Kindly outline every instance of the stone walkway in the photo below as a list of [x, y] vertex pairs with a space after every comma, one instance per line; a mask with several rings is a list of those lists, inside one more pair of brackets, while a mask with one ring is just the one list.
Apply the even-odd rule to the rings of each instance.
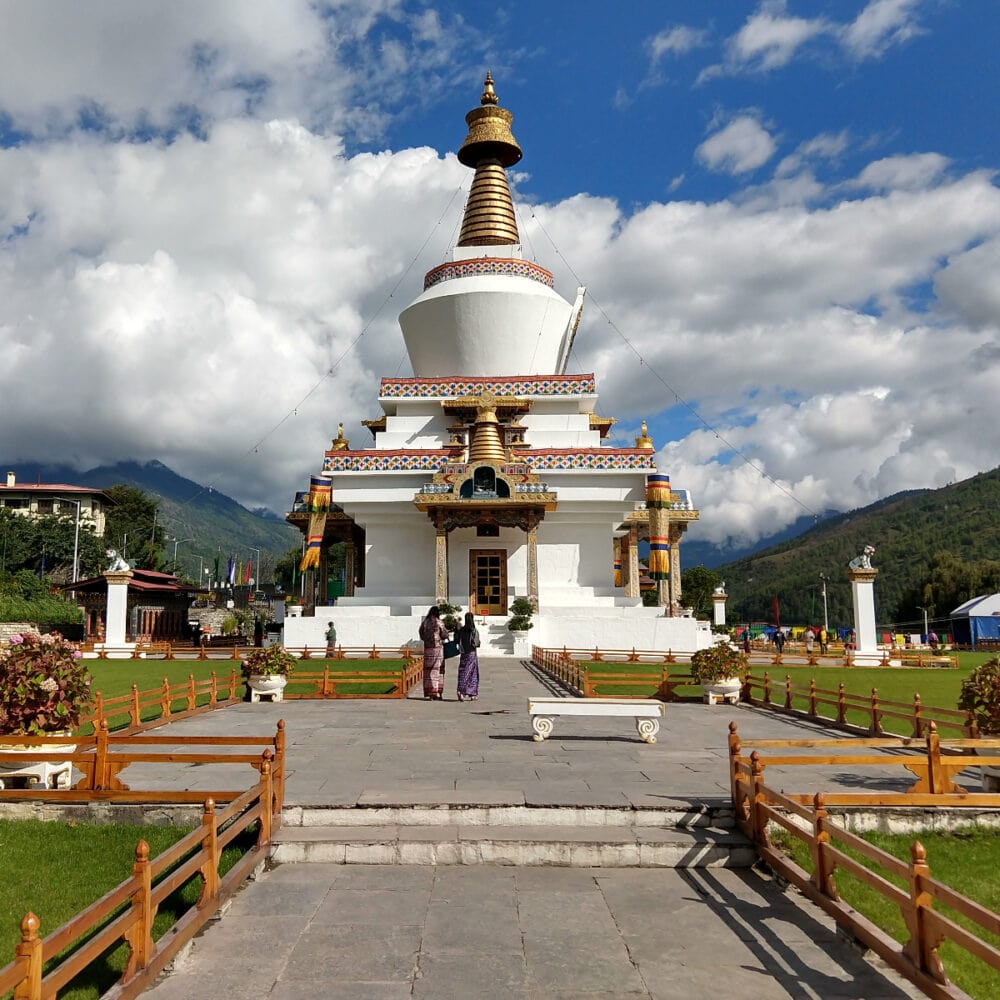
[[[147, 995], [158, 1000], [213, 998], [379, 1000], [413, 997], [472, 1000], [593, 1000], [733, 997], [895, 1000], [922, 995], [840, 938], [822, 912], [752, 868], [595, 868], [476, 865], [353, 865], [305, 863], [277, 865], [249, 884]], [[627, 719], [558, 718], [554, 735], [545, 743], [533, 743], [525, 699], [548, 691], [546, 677], [512, 660], [483, 661], [481, 700], [458, 704], [449, 671], [449, 702], [425, 702], [417, 692], [404, 701], [310, 701], [236, 706], [157, 730], [177, 734], [180, 748], [186, 733], [268, 734], [283, 717], [288, 729], [286, 808], [464, 805], [561, 806], [638, 809], [722, 805], [728, 801], [727, 724], [734, 719], [744, 737], [798, 738], [816, 734], [812, 727], [742, 706], [669, 705], [657, 745], [644, 745]], [[137, 786], [211, 788], [244, 772], [234, 767], [166, 768], [136, 764], [122, 774]], [[898, 769], [863, 775], [817, 767], [800, 769], [795, 790], [904, 782]]]

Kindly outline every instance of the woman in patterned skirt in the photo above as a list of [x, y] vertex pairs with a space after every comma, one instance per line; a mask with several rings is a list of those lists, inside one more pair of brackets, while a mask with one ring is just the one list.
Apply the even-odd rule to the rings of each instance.
[[479, 673], [477, 649], [480, 645], [480, 639], [474, 621], [473, 613], [469, 612], [465, 614], [463, 626], [456, 631], [455, 637], [459, 646], [460, 656], [457, 687], [458, 701], [477, 700], [479, 691]]
[[424, 644], [423, 665], [423, 691], [425, 700], [442, 700], [444, 686], [442, 670], [444, 661], [443, 644], [449, 637], [448, 630], [440, 619], [440, 612], [438, 606], [432, 606], [420, 626], [419, 635]]

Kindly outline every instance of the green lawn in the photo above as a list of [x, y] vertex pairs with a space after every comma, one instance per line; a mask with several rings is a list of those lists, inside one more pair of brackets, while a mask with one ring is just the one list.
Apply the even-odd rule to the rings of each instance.
[[[863, 835], [866, 840], [899, 859], [909, 862], [911, 844], [917, 838], [925, 848], [931, 876], [995, 913], [1000, 911], [1000, 879], [991, 876], [1000, 869], [1000, 838], [995, 830], [984, 827], [967, 827], [948, 831], [935, 832], [925, 831], [918, 836], [871, 833]], [[846, 872], [839, 871], [834, 875], [837, 889], [843, 899], [899, 942], [906, 943], [908, 935], [898, 908], [875, 890]], [[1000, 973], [950, 942], [945, 942], [939, 951], [949, 978], [976, 1000], [997, 1000]], [[812, 872], [811, 860], [805, 843], [782, 832], [774, 841], [805, 870]], [[977, 935], [986, 939], [995, 947], [1000, 947], [1000, 938], [977, 930]], [[971, 929], [975, 926], [945, 908], [941, 908], [959, 923]], [[905, 889], [903, 882], [886, 873], [887, 879]], [[868, 868], [872, 863], [859, 858]]]
[[[41, 920], [40, 936], [45, 937], [131, 875], [136, 843], [142, 838], [148, 842], [152, 859], [189, 832], [189, 828], [156, 826], [98, 825], [70, 821], [0, 820], [0, 967], [13, 960], [15, 947], [20, 938], [20, 921], [29, 910]], [[81, 974], [69, 989], [60, 993], [60, 1000], [95, 1000], [120, 977], [127, 956], [124, 945], [112, 950]], [[180, 915], [197, 901], [201, 880], [194, 879], [170, 896], [160, 908], [154, 923], [153, 939], [161, 937]], [[220, 871], [223, 875], [255, 841], [256, 833], [242, 835], [224, 851]]]

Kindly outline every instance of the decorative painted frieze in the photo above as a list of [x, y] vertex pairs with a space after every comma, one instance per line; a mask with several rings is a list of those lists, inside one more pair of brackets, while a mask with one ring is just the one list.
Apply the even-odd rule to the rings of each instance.
[[424, 285], [425, 290], [444, 281], [477, 276], [511, 276], [527, 278], [545, 285], [550, 288], [554, 287], [554, 278], [550, 272], [534, 263], [528, 261], [510, 258], [477, 258], [445, 263], [435, 268], [425, 274]]
[[382, 378], [380, 388], [380, 398], [444, 398], [479, 395], [485, 390], [500, 396], [566, 396], [596, 393], [596, 381], [593, 374], [554, 376], [477, 377], [415, 378]]

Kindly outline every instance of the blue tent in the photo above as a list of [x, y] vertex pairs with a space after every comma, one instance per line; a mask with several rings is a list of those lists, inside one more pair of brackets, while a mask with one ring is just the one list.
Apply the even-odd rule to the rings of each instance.
[[1000, 642], [1000, 593], [978, 596], [966, 602], [951, 612], [953, 642], [958, 645], [967, 645], [973, 648], [985, 640]]

